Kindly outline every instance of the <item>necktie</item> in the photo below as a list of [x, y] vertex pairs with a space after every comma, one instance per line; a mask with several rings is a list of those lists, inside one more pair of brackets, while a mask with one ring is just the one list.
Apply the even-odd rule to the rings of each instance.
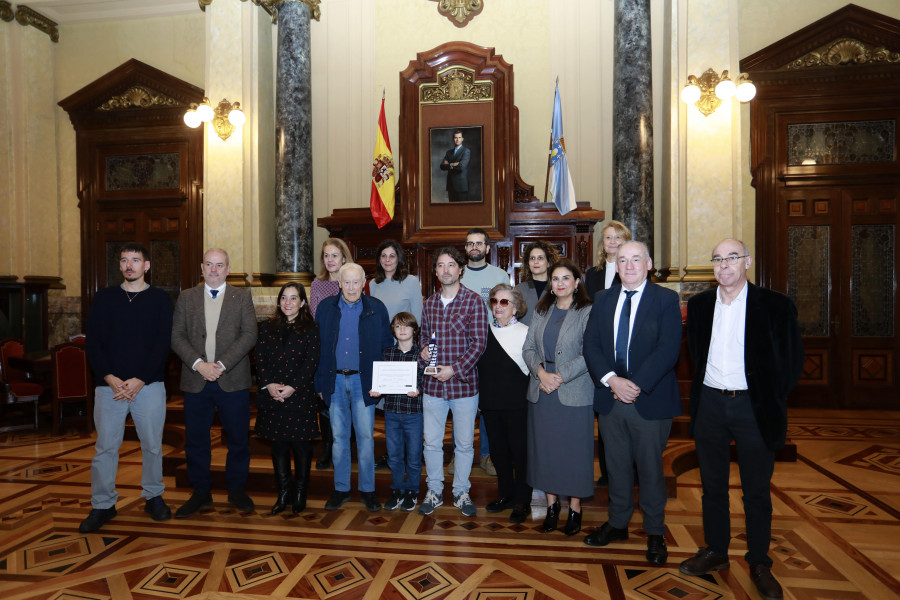
[[213, 289], [211, 289], [210, 292], [212, 299], [216, 299], [217, 295], [219, 292], [219, 290]]
[[635, 291], [625, 291], [626, 298], [624, 302], [621, 310], [616, 339], [615, 348], [616, 359], [615, 360], [615, 371], [618, 376], [623, 377], [627, 377], [627, 359], [630, 325], [630, 319], [632, 310], [631, 297], [637, 292]]

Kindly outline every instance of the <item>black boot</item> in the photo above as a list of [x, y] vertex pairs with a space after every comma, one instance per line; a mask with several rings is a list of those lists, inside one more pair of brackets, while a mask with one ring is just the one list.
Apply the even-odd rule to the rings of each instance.
[[312, 459], [312, 444], [308, 441], [295, 441], [292, 445], [295, 467], [295, 486], [292, 501], [292, 513], [297, 514], [303, 512], [306, 506], [307, 494], [309, 483]]
[[320, 410], [319, 415], [319, 422], [323, 445], [323, 451], [316, 463], [316, 470], [322, 470], [327, 469], [332, 467], [332, 447], [333, 439], [331, 427], [331, 422], [326, 410], [325, 412]]
[[275, 515], [285, 510], [287, 504], [289, 499], [291, 489], [290, 452], [289, 446], [283, 442], [273, 441], [271, 450], [273, 466], [277, 487], [277, 499], [271, 510], [271, 514]]
[[542, 532], [551, 532], [557, 529], [559, 515], [561, 510], [559, 501], [558, 500], [548, 507], [546, 516], [541, 528]]
[[581, 531], [582, 513], [580, 512], [576, 512], [570, 507], [566, 524], [564, 528], [564, 532], [566, 536], [571, 536], [576, 534]]

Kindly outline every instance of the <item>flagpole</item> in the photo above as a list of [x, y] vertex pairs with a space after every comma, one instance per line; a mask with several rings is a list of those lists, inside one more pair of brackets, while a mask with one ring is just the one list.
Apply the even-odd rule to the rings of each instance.
[[[551, 154], [550, 150], [552, 149], [553, 141], [553, 132], [552, 117], [551, 119], [551, 125], [550, 140], [548, 145], [548, 149], [547, 166], [545, 180], [545, 189], [543, 202], [548, 202], [547, 198], [549, 189], [549, 171], [551, 164]], [[559, 78], [557, 75], [556, 82], [555, 94], [558, 92], [558, 82]], [[555, 101], [555, 96], [554, 97], [554, 103]]]

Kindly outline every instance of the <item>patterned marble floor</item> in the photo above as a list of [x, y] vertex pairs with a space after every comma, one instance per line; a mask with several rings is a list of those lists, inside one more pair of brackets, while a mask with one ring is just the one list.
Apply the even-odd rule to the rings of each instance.
[[[742, 558], [744, 548], [741, 512], [734, 512], [736, 538], [731, 546], [732, 568], [704, 578], [685, 577], [676, 570], [680, 561], [693, 554], [702, 542], [699, 477], [696, 469], [682, 474], [667, 509], [669, 561], [662, 569], [649, 566], [644, 559], [645, 544], [638, 514], [633, 520], [630, 540], [601, 549], [587, 548], [581, 538], [539, 532], [537, 520], [513, 526], [504, 515], [487, 515], [482, 506], [493, 494], [493, 480], [475, 469], [474, 499], [481, 509], [471, 520], [446, 505], [429, 518], [416, 513], [367, 512], [355, 501], [332, 513], [323, 510], [330, 473], [320, 474], [321, 488], [302, 515], [266, 515], [274, 497], [270, 492], [253, 494], [260, 510], [243, 514], [235, 512], [218, 491], [215, 505], [194, 518], [155, 523], [144, 513], [140, 492], [140, 452], [136, 442], [125, 442], [120, 463], [118, 516], [96, 534], [80, 535], [76, 529], [90, 508], [91, 437], [74, 434], [54, 438], [42, 431], [0, 436], [0, 598], [4, 600], [47, 599], [62, 600], [192, 598], [200, 599], [277, 598], [304, 599], [506, 600], [519, 599], [757, 599]], [[787, 599], [887, 599], [900, 597], [900, 412], [792, 411], [789, 435], [798, 447], [797, 463], [777, 463], [773, 486], [774, 511], [773, 539], [774, 572], [784, 586]], [[585, 504], [585, 532], [605, 521], [605, 491], [599, 488], [594, 501]], [[167, 500], [173, 509], [186, 499], [190, 490], [174, 487], [175, 478], [167, 473]], [[378, 491], [384, 499], [390, 482], [387, 473], [378, 473]], [[740, 508], [740, 492], [733, 469], [732, 510]], [[254, 457], [254, 470], [270, 469], [265, 457]]]

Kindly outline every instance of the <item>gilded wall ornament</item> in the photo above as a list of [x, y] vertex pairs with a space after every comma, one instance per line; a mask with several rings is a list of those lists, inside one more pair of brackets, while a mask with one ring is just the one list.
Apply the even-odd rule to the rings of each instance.
[[481, 12], [484, 4], [483, 0], [431, 0], [438, 2], [438, 9], [439, 13], [445, 16], [456, 26], [461, 28], [466, 26], [468, 22]]
[[14, 13], [10, 2], [4, 0], [0, 0], [0, 20], [7, 22], [12, 21], [14, 17]]
[[485, 100], [493, 97], [493, 88], [490, 82], [476, 83], [472, 72], [458, 68], [452, 68], [438, 74], [438, 81], [434, 84], [423, 84], [420, 88], [423, 102], [450, 102], [464, 100]]
[[810, 68], [849, 66], [877, 63], [900, 63], [900, 52], [892, 51], [883, 46], [876, 46], [851, 38], [840, 38], [789, 63], [785, 68], [791, 70]]
[[130, 88], [120, 95], [113, 96], [96, 109], [103, 111], [152, 108], [159, 107], [176, 107], [182, 105], [177, 100], [143, 86], [138, 85]]
[[15, 15], [16, 21], [23, 26], [31, 26], [48, 35], [53, 42], [58, 42], [59, 38], [57, 23], [51, 20], [30, 8], [23, 5], [19, 5], [16, 10]]

